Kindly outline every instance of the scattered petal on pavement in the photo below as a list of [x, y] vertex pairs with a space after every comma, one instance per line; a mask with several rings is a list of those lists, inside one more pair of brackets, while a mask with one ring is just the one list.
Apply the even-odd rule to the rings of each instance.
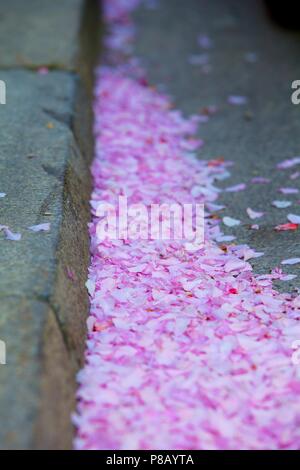
[[242, 191], [246, 189], [246, 185], [245, 183], [241, 183], [230, 187], [225, 188], [225, 191], [228, 192], [238, 192]]
[[257, 176], [258, 177], [254, 177], [251, 179], [251, 183], [256, 184], [266, 184], [270, 183], [271, 180], [270, 179], [265, 177]]
[[49, 231], [50, 229], [51, 224], [49, 223], [41, 223], [43, 224], [34, 225], [30, 227], [28, 227], [29, 229], [30, 230], [34, 232], [45, 231]]
[[299, 226], [298, 224], [292, 223], [288, 223], [284, 224], [281, 224], [276, 226], [275, 229], [277, 231], [282, 231], [297, 230]]
[[273, 202], [272, 200], [272, 205], [277, 208], [283, 209], [288, 207], [292, 205], [292, 203], [291, 201], [281, 200], [274, 200]]
[[209, 49], [213, 47], [213, 42], [209, 36], [205, 34], [199, 34], [197, 40], [199, 46], [204, 49]]
[[246, 211], [249, 217], [249, 218], [253, 219], [260, 218], [264, 215], [264, 212], [260, 212], [252, 210], [251, 208], [247, 208], [247, 210]]
[[219, 242], [230, 242], [236, 239], [236, 237], [231, 235], [219, 235], [216, 237], [216, 241]]
[[232, 227], [240, 225], [240, 220], [235, 219], [228, 216], [226, 216], [222, 218], [224, 225], [229, 226], [227, 227]]
[[287, 275], [283, 275], [281, 278], [282, 281], [289, 281], [294, 279], [298, 277], [297, 276], [296, 274], [285, 274]]
[[281, 263], [281, 264], [286, 265], [292, 265], [300, 263], [300, 258], [292, 258], [284, 260]]
[[294, 224], [300, 224], [300, 215], [292, 214], [288, 214], [287, 218], [289, 221], [290, 222]]
[[20, 241], [21, 239], [21, 234], [19, 233], [15, 233], [10, 230], [9, 227], [2, 225], [0, 225], [0, 231], [3, 231], [7, 240], [16, 241]]
[[299, 193], [299, 190], [297, 188], [283, 187], [284, 188], [279, 188], [279, 192], [281, 192], [283, 194], [295, 194]]
[[240, 106], [238, 105], [243, 105], [247, 104], [248, 100], [247, 97], [243, 96], [235, 95], [230, 95], [228, 98], [228, 103], [230, 104]]
[[296, 165], [300, 164], [300, 156], [299, 158], [298, 156], [293, 158], [287, 159], [283, 161], [278, 164], [277, 163], [277, 168], [280, 169], [288, 169]]
[[298, 224], [299, 226], [300, 222], [300, 215], [294, 214], [288, 214], [287, 218], [289, 222], [291, 222], [293, 224]]
[[295, 172], [290, 175], [290, 179], [293, 180], [294, 180], [300, 177], [300, 171], [296, 171], [298, 172]]

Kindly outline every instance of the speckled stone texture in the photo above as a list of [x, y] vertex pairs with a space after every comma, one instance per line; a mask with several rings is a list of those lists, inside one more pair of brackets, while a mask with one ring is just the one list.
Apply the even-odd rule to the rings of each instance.
[[[11, 2], [0, 1], [0, 79], [6, 81], [7, 103], [0, 106], [0, 187], [7, 197], [0, 199], [0, 223], [23, 235], [19, 242], [6, 240], [1, 231], [0, 238], [0, 339], [6, 343], [7, 365], [0, 365], [0, 449], [70, 448], [73, 433], [69, 414], [74, 407], [75, 375], [82, 362], [85, 321], [88, 309], [88, 297], [84, 286], [89, 256], [88, 234], [90, 181], [89, 166], [93, 152], [91, 95], [93, 82], [92, 71], [98, 52], [100, 24], [97, 1], [63, 0], [59, 2], [15, 0]], [[50, 232], [33, 233], [28, 230], [29, 226], [50, 221]], [[39, 67], [48, 67], [48, 73], [42, 74]]]

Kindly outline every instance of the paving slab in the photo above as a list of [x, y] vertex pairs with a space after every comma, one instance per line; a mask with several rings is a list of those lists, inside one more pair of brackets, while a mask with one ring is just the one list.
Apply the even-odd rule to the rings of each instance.
[[[0, 365], [0, 449], [64, 449], [72, 447], [73, 429], [70, 416], [75, 407], [76, 373], [82, 365], [88, 308], [88, 297], [85, 284], [89, 259], [89, 241], [87, 227], [89, 219], [90, 174], [89, 167], [93, 154], [92, 121], [92, 102], [93, 68], [98, 51], [99, 14], [96, 1], [65, 0], [53, 2], [24, 1], [0, 2], [0, 79], [6, 84], [6, 104], [0, 106], [0, 192], [7, 194], [0, 201], [0, 223], [21, 234], [21, 241], [6, 240], [3, 230], [0, 234], [0, 340], [6, 344], [6, 365]], [[29, 226], [50, 222], [50, 230], [46, 232], [32, 232]], [[35, 70], [42, 66], [48, 67], [48, 73], [42, 74]], [[19, 61], [17, 57], [26, 57], [25, 62]]]
[[[188, 114], [197, 113], [208, 105], [218, 105], [218, 111], [207, 124], [201, 126], [199, 135], [206, 141], [199, 158], [214, 158], [222, 156], [227, 160], [235, 161], [231, 178], [224, 181], [223, 186], [230, 186], [242, 182], [248, 183], [253, 176], [271, 177], [272, 181], [267, 185], [248, 185], [247, 191], [236, 193], [223, 193], [219, 200], [227, 206], [223, 214], [239, 219], [244, 223], [230, 232], [236, 234], [238, 242], [247, 243], [266, 254], [253, 262], [255, 272], [264, 273], [279, 265], [282, 259], [300, 256], [300, 232], [274, 232], [274, 225], [287, 222], [286, 217], [289, 212], [300, 214], [299, 194], [288, 197], [294, 204], [286, 210], [272, 209], [271, 200], [284, 198], [277, 190], [282, 186], [300, 187], [299, 180], [292, 181], [287, 177], [291, 172], [279, 172], [275, 170], [276, 163], [286, 158], [299, 155], [300, 147], [300, 107], [291, 103], [291, 82], [300, 78], [300, 32], [284, 30], [271, 21], [263, 1], [257, 0], [244, 0], [240, 2], [233, 0], [158, 0], [156, 8], [141, 8], [136, 12], [137, 36], [135, 54], [142, 58], [152, 84], [157, 85], [172, 96], [176, 107]], [[246, 214], [247, 207], [266, 212], [266, 216], [260, 221], [261, 229], [257, 231], [249, 230], [250, 221]], [[189, 64], [189, 55], [208, 53], [211, 71], [207, 73], [202, 67]], [[228, 95], [245, 95], [248, 99], [247, 106], [232, 106], [227, 103]], [[213, 48], [205, 50], [196, 45], [199, 33], [207, 35], [213, 40]], [[291, 290], [300, 286], [300, 277], [293, 281], [277, 283], [277, 287], [282, 290]], [[252, 63], [246, 60], [246, 53], [257, 53], [257, 61]], [[288, 273], [298, 273], [299, 269], [297, 265], [287, 268]]]

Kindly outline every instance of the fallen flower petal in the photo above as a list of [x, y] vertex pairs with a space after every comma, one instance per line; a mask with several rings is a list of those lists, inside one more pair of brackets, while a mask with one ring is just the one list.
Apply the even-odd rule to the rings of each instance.
[[271, 202], [274, 207], [283, 209], [288, 207], [292, 205], [292, 203], [291, 201], [279, 200], [275, 200]]
[[217, 242], [230, 242], [236, 239], [236, 237], [231, 235], [219, 235], [216, 239]]
[[287, 275], [282, 275], [282, 278], [281, 276], [280, 280], [285, 281], [289, 281], [294, 279], [298, 277], [297, 276], [296, 274], [285, 274]]
[[300, 156], [299, 158], [298, 156], [293, 158], [284, 160], [278, 164], [277, 165], [276, 167], [279, 169], [287, 169], [299, 164], [300, 164]]
[[207, 203], [206, 206], [207, 207], [209, 211], [213, 212], [218, 211], [225, 209], [225, 206], [210, 202], [211, 203]]
[[230, 187], [225, 188], [225, 191], [228, 192], [237, 192], [242, 191], [246, 189], [246, 185], [245, 183], [241, 183]]
[[222, 218], [224, 225], [229, 226], [227, 227], [232, 227], [236, 226], [240, 224], [240, 221], [237, 219], [232, 218], [228, 216], [226, 216]]
[[230, 104], [239, 106], [240, 105], [245, 105], [248, 101], [247, 97], [243, 96], [235, 95], [230, 95], [228, 98], [228, 103]]
[[298, 224], [291, 223], [287, 223], [285, 224], [281, 224], [276, 226], [275, 229], [277, 231], [282, 231], [297, 230], [299, 226]]
[[279, 190], [278, 191], [284, 194], [296, 194], [300, 191], [296, 188], [292, 188], [286, 187], [288, 188], [279, 188]]
[[264, 212], [260, 212], [252, 210], [251, 208], [247, 208], [246, 211], [249, 217], [249, 218], [253, 219], [260, 218], [264, 215]]
[[265, 184], [270, 183], [271, 180], [268, 178], [257, 176], [258, 177], [254, 177], [251, 179], [251, 183], [256, 184]]
[[5, 236], [7, 240], [16, 241], [20, 241], [21, 239], [21, 234], [19, 233], [13, 233], [8, 227], [4, 227], [3, 230], [5, 234]]
[[205, 34], [200, 34], [197, 39], [198, 45], [204, 49], [209, 49], [213, 47], [213, 43], [211, 39]]
[[288, 214], [287, 218], [289, 221], [290, 222], [294, 224], [300, 224], [300, 215], [292, 214]]
[[233, 260], [227, 262], [224, 267], [225, 272], [227, 272], [239, 270], [243, 269], [248, 265], [244, 262], [246, 261]]
[[37, 72], [39, 73], [37, 74], [43, 75], [47, 75], [49, 73], [49, 69], [46, 67], [41, 67], [39, 68], [38, 68]]
[[34, 225], [30, 227], [28, 227], [29, 229], [30, 230], [34, 232], [45, 231], [49, 231], [50, 229], [51, 224], [49, 223], [41, 223], [43, 224]]
[[288, 259], [281, 261], [281, 264], [286, 265], [292, 265], [300, 263], [300, 258], [292, 258]]
[[290, 179], [293, 180], [294, 180], [300, 177], [300, 171], [297, 171], [290, 175]]

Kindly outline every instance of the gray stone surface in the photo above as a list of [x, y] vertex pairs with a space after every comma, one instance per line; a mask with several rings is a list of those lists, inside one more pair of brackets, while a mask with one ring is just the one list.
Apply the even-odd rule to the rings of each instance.
[[[0, 2], [0, 22], [5, 21], [4, 33], [1, 24], [0, 79], [6, 81], [7, 103], [0, 106], [0, 192], [6, 193], [6, 197], [0, 199], [0, 224], [7, 225], [14, 231], [22, 234], [21, 241], [8, 241], [0, 232], [0, 340], [5, 341], [7, 352], [7, 365], [0, 365], [0, 449], [63, 449], [72, 447], [73, 429], [70, 416], [75, 407], [76, 373], [82, 364], [86, 329], [85, 321], [88, 310], [88, 298], [85, 286], [89, 256], [89, 242], [88, 235], [90, 180], [89, 166], [93, 150], [92, 127], [92, 70], [98, 51], [99, 16], [96, 2], [90, 1], [64, 0], [60, 2]], [[52, 227], [49, 232], [31, 232], [27, 227], [49, 221]], [[40, 65], [50, 65], [49, 74], [41, 75], [32, 69]], [[14, 54], [29, 57], [20, 69], [18, 61], [13, 60]], [[55, 24], [65, 26], [66, 34], [58, 34]], [[10, 38], [12, 31], [20, 39]], [[20, 26], [21, 16], [25, 16], [24, 23]], [[6, 53], [1, 53], [6, 40]], [[54, 63], [57, 70], [50, 70]], [[52, 26], [48, 30], [47, 19]]]
[[[285, 197], [277, 192], [280, 186], [300, 187], [299, 180], [291, 181], [288, 176], [293, 171], [279, 172], [274, 169], [276, 163], [286, 158], [300, 154], [300, 107], [292, 104], [290, 98], [292, 81], [300, 78], [300, 33], [283, 30], [271, 22], [261, 0], [188, 0], [159, 0], [157, 9], [140, 9], [136, 15], [138, 34], [135, 53], [143, 58], [152, 84], [163, 84], [162, 88], [173, 96], [175, 104], [186, 113], [197, 113], [206, 105], [217, 105], [220, 111], [201, 127], [199, 134], [206, 142], [199, 158], [214, 158], [220, 156], [235, 162], [232, 172], [232, 177], [224, 182], [224, 187], [247, 181], [254, 176], [272, 177], [270, 185], [249, 185], [247, 191], [236, 193], [224, 193], [220, 199], [227, 207], [224, 214], [243, 220], [243, 225], [229, 232], [235, 232], [238, 242], [245, 242], [265, 253], [264, 257], [258, 258], [253, 264], [256, 271], [263, 273], [278, 265], [282, 259], [300, 255], [300, 232], [274, 232], [274, 225], [287, 222], [286, 216], [289, 212], [300, 214], [299, 195]], [[208, 74], [203, 73], [200, 67], [189, 65], [188, 55], [209, 52], [212, 69]], [[246, 214], [247, 207], [267, 212], [266, 217], [260, 221], [261, 230], [253, 231], [248, 228], [250, 221]], [[214, 47], [206, 52], [197, 46], [198, 33], [208, 34], [214, 42]], [[234, 107], [227, 104], [227, 96], [232, 95], [246, 95], [249, 99], [247, 106]], [[272, 209], [271, 200], [285, 198], [295, 202], [286, 210]], [[278, 283], [278, 289], [289, 290], [299, 286], [300, 276], [294, 282]], [[245, 59], [246, 52], [255, 52], [259, 55], [257, 63], [248, 63]], [[285, 269], [290, 273], [299, 273], [299, 265]]]
[[76, 66], [76, 57], [78, 53], [78, 37], [81, 24], [81, 18], [82, 0], [57, 0], [53, 1], [41, 0], [9, 0], [0, 0], [0, 61], [1, 67], [14, 67], [19, 66], [33, 68], [43, 64], [54, 68], [74, 70]]

